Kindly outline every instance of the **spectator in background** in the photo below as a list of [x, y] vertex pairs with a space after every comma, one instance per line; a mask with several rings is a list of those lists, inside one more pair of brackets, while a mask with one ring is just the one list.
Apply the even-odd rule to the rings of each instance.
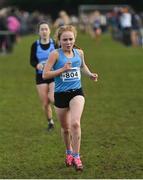
[[140, 31], [141, 25], [141, 19], [139, 15], [133, 11], [132, 14], [132, 26], [131, 37], [131, 41], [133, 46], [139, 46]]
[[54, 23], [54, 27], [56, 28], [63, 25], [67, 25], [71, 23], [70, 18], [66, 12], [66, 11], [63, 10], [59, 12], [59, 16]]
[[34, 11], [31, 13], [28, 21], [29, 25], [29, 29], [31, 33], [35, 33], [37, 28], [36, 28], [38, 23], [44, 19], [41, 19], [41, 13], [40, 12], [36, 10], [37, 11]]
[[100, 40], [101, 33], [102, 35], [101, 22], [101, 15], [99, 11], [95, 11], [92, 15], [92, 26], [93, 34], [97, 42], [98, 41]]
[[143, 12], [140, 13], [141, 24], [139, 32], [139, 42], [141, 47], [143, 47]]
[[20, 10], [18, 16], [19, 14], [20, 23], [21, 21], [20, 35], [28, 35], [26, 34], [30, 33], [30, 32], [29, 28], [30, 30], [29, 25], [31, 22], [29, 22], [30, 14], [29, 12], [21, 10], [21, 12]]
[[130, 12], [129, 11], [128, 7], [124, 7], [122, 8], [121, 9], [120, 22], [123, 38], [123, 42], [126, 46], [130, 46], [132, 45], [131, 41], [131, 37], [132, 23], [132, 17]]
[[122, 41], [122, 33], [120, 23], [120, 13], [121, 15], [120, 9], [119, 7], [115, 7], [112, 11], [107, 13], [108, 26], [109, 30], [111, 33], [112, 38], [115, 40], [123, 42]]
[[20, 28], [21, 28], [21, 24], [19, 20], [16, 16], [15, 11], [15, 9], [11, 8], [10, 8], [8, 12], [7, 23], [7, 27], [10, 33], [10, 40], [12, 45], [9, 49], [9, 51], [12, 51], [13, 50], [13, 46], [17, 41], [18, 43], [19, 38]]
[[85, 33], [89, 33], [89, 19], [88, 15], [87, 15], [83, 13], [81, 13], [79, 19], [79, 28], [81, 31], [81, 32]]
[[77, 16], [73, 15], [71, 15], [70, 18], [71, 24], [77, 27], [79, 24], [79, 20]]
[[7, 46], [7, 36], [4, 32], [8, 31], [7, 27], [6, 18], [6, 11], [8, 10], [4, 9], [1, 9], [0, 12], [0, 32], [1, 30], [0, 37], [0, 53], [2, 53], [2, 54], [6, 52]]
[[20, 23], [18, 19], [14, 16], [12, 16], [12, 15], [8, 17], [7, 20], [7, 26], [9, 31], [13, 33], [12, 37], [11, 38], [11, 39], [13, 43], [17, 42], [18, 37], [20, 29]]
[[105, 14], [100, 14], [100, 22], [101, 24], [100, 25], [102, 33], [106, 32], [107, 30], [107, 19]]
[[46, 80], [43, 79], [42, 76], [44, 66], [49, 55], [51, 51], [52, 51], [55, 49], [55, 45], [54, 41], [50, 38], [50, 29], [48, 23], [45, 21], [43, 21], [39, 23], [38, 26], [39, 39], [34, 42], [31, 47], [30, 64], [35, 68], [36, 72], [36, 86], [40, 99], [41, 100], [43, 109], [45, 113], [46, 117], [48, 121], [48, 131], [54, 128], [54, 122], [52, 116], [52, 112], [51, 103], [55, 102], [54, 101], [54, 80], [53, 78]]

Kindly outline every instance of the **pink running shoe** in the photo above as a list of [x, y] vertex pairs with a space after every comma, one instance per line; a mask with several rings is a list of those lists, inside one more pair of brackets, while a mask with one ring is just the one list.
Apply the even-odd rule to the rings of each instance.
[[76, 170], [78, 171], [82, 171], [83, 169], [83, 165], [80, 158], [74, 158], [73, 161], [73, 165], [74, 165]]
[[73, 159], [74, 159], [72, 155], [68, 155], [67, 153], [65, 162], [67, 167], [74, 165], [73, 164]]

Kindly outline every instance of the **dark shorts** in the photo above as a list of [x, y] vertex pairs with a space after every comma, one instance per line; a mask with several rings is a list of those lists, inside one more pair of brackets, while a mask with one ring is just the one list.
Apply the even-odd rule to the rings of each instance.
[[55, 81], [53, 80], [55, 79], [48, 79], [44, 80], [42, 77], [42, 74], [36, 74], [36, 84], [38, 85], [39, 84], [43, 84], [44, 83], [48, 84]]
[[69, 107], [70, 100], [75, 97], [75, 96], [80, 95], [84, 97], [84, 94], [82, 88], [78, 89], [74, 89], [64, 92], [58, 92], [60, 93], [55, 92], [54, 94], [55, 102], [55, 106], [59, 108], [65, 108]]

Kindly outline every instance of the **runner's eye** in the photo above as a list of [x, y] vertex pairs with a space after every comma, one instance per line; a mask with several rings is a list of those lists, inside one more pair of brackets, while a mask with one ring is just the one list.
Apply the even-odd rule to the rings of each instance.
[[68, 40], [67, 39], [63, 39], [64, 42]]
[[41, 31], [48, 31], [48, 29], [46, 28], [41, 28]]
[[69, 41], [67, 40], [72, 41], [73, 41], [73, 38], [68, 38], [70, 39], [63, 39], [64, 42]]

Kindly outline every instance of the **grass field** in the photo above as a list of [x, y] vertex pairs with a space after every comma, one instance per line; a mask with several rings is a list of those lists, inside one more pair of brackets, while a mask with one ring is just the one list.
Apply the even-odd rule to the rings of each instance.
[[125, 47], [119, 43], [112, 41], [109, 35], [104, 35], [100, 43], [96, 45], [95, 40], [86, 35], [82, 34], [78, 36], [78, 45], [82, 47], [85, 53], [86, 61], [90, 68], [99, 74], [99, 80], [97, 83], [90, 81], [87, 77], [83, 77], [83, 85], [86, 98], [86, 103], [81, 123], [82, 129], [82, 138], [81, 153], [85, 168], [82, 173], [78, 173], [72, 168], [66, 168], [64, 164], [64, 156], [65, 148], [61, 139], [60, 132], [60, 126], [58, 120], [55, 120], [56, 126], [55, 130], [51, 133], [47, 133], [46, 128], [47, 125], [35, 87], [34, 76], [34, 71], [29, 64], [29, 54], [31, 44], [36, 37], [32, 36], [23, 37], [20, 43], [16, 45], [13, 54], [4, 56], [0, 56], [0, 179], [72, 179], [93, 179], [126, 178], [139, 179], [143, 178], [143, 120], [143, 49], [139, 48]]

